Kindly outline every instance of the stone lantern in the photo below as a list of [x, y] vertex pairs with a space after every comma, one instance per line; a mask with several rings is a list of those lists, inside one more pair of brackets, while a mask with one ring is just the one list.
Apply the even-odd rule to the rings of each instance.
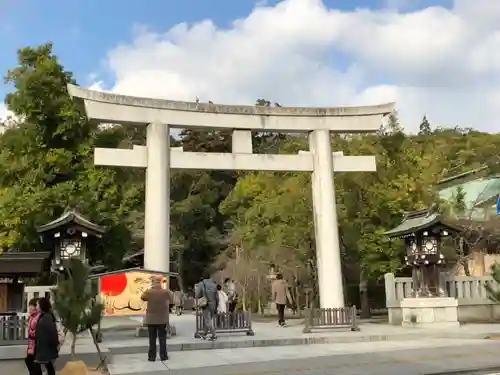
[[442, 295], [439, 286], [439, 276], [440, 270], [446, 263], [446, 257], [442, 250], [442, 240], [451, 234], [459, 232], [456, 228], [443, 222], [439, 213], [431, 213], [427, 210], [412, 212], [406, 215], [400, 225], [386, 233], [389, 237], [394, 238], [398, 237], [404, 239], [406, 250], [406, 254], [405, 259], [406, 265], [413, 268], [413, 292], [415, 297], [424, 296], [429, 297]]
[[87, 257], [89, 249], [96, 245], [95, 241], [100, 239], [105, 231], [103, 228], [89, 221], [76, 211], [72, 210], [65, 213], [54, 221], [36, 228], [44, 248], [51, 251], [51, 270], [54, 272], [63, 272], [68, 266], [70, 259], [77, 258], [86, 264], [88, 260]]
[[269, 268], [268, 269], [268, 273], [266, 276], [267, 279], [272, 281], [276, 279], [277, 273], [278, 273], [277, 270], [276, 266], [274, 264], [270, 264]]
[[[449, 323], [454, 325], [458, 324], [456, 299], [446, 297], [445, 293], [440, 284], [440, 272], [446, 263], [446, 256], [443, 252], [442, 242], [445, 237], [458, 233], [459, 229], [450, 224], [444, 222], [439, 213], [433, 213], [428, 210], [424, 210], [409, 213], [404, 217], [402, 222], [395, 228], [385, 233], [392, 238], [400, 238], [404, 239], [406, 250], [405, 260], [407, 265], [412, 267], [412, 275], [413, 281], [411, 296], [404, 295], [401, 301], [403, 324]], [[446, 314], [434, 314], [436, 309], [442, 309]], [[439, 321], [443, 317], [443, 322]]]

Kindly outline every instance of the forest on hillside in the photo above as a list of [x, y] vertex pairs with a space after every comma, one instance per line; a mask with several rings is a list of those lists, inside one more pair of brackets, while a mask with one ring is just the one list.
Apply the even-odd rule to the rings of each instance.
[[[98, 147], [130, 148], [133, 144], [145, 144], [145, 127], [100, 126], [87, 122], [83, 110], [72, 101], [65, 88], [68, 83], [77, 84], [70, 71], [61, 66], [50, 44], [19, 49], [18, 64], [6, 73], [5, 80], [13, 89], [4, 100], [14, 116], [3, 124], [4, 130], [0, 136], [0, 248], [36, 251], [39, 245], [35, 227], [55, 219], [67, 209], [76, 209], [92, 221], [108, 228], [101, 247], [92, 250], [89, 255], [92, 263], [101, 262], [116, 269], [124, 255], [142, 249], [143, 241], [145, 171], [139, 169], [107, 168], [93, 165], [93, 148]], [[206, 267], [234, 278], [243, 288], [244, 297], [258, 310], [265, 299], [269, 283], [266, 278], [270, 268], [279, 267], [295, 284], [314, 288], [315, 263], [313, 218], [311, 206], [310, 175], [306, 173], [261, 173], [210, 171], [174, 171], [171, 180], [171, 237], [173, 245], [172, 260], [177, 264], [186, 285], [192, 285]], [[405, 212], [426, 208], [438, 202], [435, 185], [440, 180], [487, 165], [490, 175], [499, 172], [500, 134], [481, 133], [473, 129], [443, 128], [430, 124], [424, 116], [418, 134], [405, 134], [395, 112], [377, 134], [368, 135], [332, 134], [333, 149], [348, 155], [377, 155], [377, 173], [336, 173], [335, 183], [344, 271], [346, 285], [378, 284], [386, 272], [403, 272], [404, 247], [400, 241], [389, 240], [383, 233], [399, 224]], [[187, 151], [230, 152], [231, 134], [218, 131], [205, 132], [184, 129], [172, 142], [172, 146], [181, 146]], [[254, 135], [254, 153], [294, 153], [308, 148], [306, 137], [264, 133]], [[256, 100], [256, 105], [272, 105], [265, 99]]]

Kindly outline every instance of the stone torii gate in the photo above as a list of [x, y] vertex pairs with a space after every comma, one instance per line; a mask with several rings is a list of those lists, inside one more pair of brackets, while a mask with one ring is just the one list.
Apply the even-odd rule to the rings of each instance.
[[[330, 133], [364, 133], [378, 131], [382, 118], [393, 111], [394, 103], [361, 107], [312, 108], [243, 106], [224, 105], [142, 98], [92, 91], [69, 85], [68, 90], [70, 95], [83, 103], [89, 120], [104, 123], [142, 125], [147, 127], [146, 145], [125, 149], [95, 148], [94, 161], [95, 165], [146, 168], [145, 238], [144, 265], [147, 269], [168, 272], [170, 255], [169, 236], [170, 206], [170, 169], [221, 170], [278, 171], [312, 172], [312, 183], [317, 263], [321, 308], [334, 308], [343, 307], [344, 303], [334, 184], [334, 172], [368, 172], [376, 170], [375, 156], [345, 156], [341, 153], [332, 153]], [[232, 140], [232, 153], [185, 152], [178, 148], [169, 148], [169, 128], [231, 129], [233, 133]], [[251, 131], [300, 132], [308, 132], [310, 150], [293, 155], [252, 154]]]

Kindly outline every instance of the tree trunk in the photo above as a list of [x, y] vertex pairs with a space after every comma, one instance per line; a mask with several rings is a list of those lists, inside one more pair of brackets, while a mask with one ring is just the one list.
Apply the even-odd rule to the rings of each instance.
[[257, 310], [258, 308], [258, 315], [262, 316], [263, 315], [262, 302], [261, 280], [261, 278], [259, 272], [257, 275], [257, 292], [258, 296], [257, 297], [258, 305]]
[[178, 250], [177, 257], [178, 285], [179, 289], [184, 293], [185, 292], [183, 280], [183, 250]]
[[[349, 303], [348, 289], [347, 286], [346, 273], [343, 267], [342, 268], [342, 275], [343, 293], [344, 303]], [[321, 296], [320, 297], [321, 299]]]
[[101, 350], [95, 333], [94, 332], [92, 327], [90, 327], [89, 330], [91, 334], [92, 338], [98, 354], [99, 360], [99, 365], [97, 366], [97, 370], [101, 370], [104, 374], [105, 375], [109, 375], [109, 370], [107, 366], [106, 359], [107, 359], [103, 354]]
[[468, 257], [465, 256], [465, 242], [463, 238], [460, 238], [459, 245], [459, 253], [460, 263], [463, 267], [465, 276], [470, 276], [470, 272], [469, 261]]
[[72, 337], [71, 338], [71, 357], [74, 358], [75, 358], [76, 354], [75, 350], [76, 346], [76, 341], [77, 337], [76, 330], [75, 332], [71, 332]]

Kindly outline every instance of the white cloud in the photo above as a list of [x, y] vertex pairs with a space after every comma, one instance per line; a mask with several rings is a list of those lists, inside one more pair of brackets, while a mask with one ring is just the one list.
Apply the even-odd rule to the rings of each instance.
[[[403, 122], [408, 130], [414, 130], [424, 114], [436, 125], [451, 126], [469, 126], [488, 131], [498, 131], [496, 121], [500, 98], [500, 2], [488, 0], [456, 0], [452, 9], [434, 7], [405, 13], [394, 10], [367, 10], [343, 11], [326, 8], [320, 0], [284, 0], [274, 6], [258, 6], [244, 19], [235, 20], [229, 28], [221, 29], [208, 20], [191, 25], [181, 23], [160, 34], [143, 28], [137, 29], [132, 42], [118, 46], [108, 53], [107, 64], [116, 79], [111, 91], [125, 94], [195, 101], [196, 95], [203, 101], [233, 104], [253, 103], [259, 97], [289, 105], [329, 106], [375, 104], [396, 99]], [[103, 82], [97, 82], [93, 88], [104, 89]]]
[[[2, 103], [0, 103], [0, 123], [2, 123], [4, 125], [10, 125], [14, 123], [14, 117], [12, 112], [8, 111], [6, 105]], [[0, 131], [2, 131], [1, 128]]]
[[0, 122], [6, 120], [8, 116], [7, 110], [6, 106], [2, 103], [0, 103]]
[[[19, 120], [19, 118], [12, 113], [12, 112], [8, 110], [5, 104], [1, 103], [0, 104], [0, 124], [7, 127], [12, 126], [16, 126]], [[1, 127], [0, 131], [1, 133], [4, 129], [5, 128]]]

